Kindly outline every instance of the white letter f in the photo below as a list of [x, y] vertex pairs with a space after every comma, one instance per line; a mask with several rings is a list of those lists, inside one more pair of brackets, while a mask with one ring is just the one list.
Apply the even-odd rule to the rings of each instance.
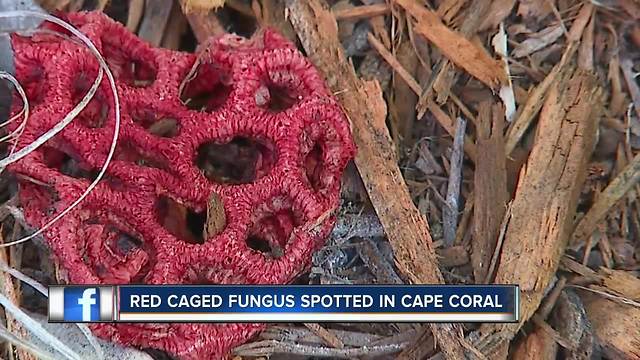
[[92, 298], [96, 293], [96, 288], [88, 288], [83, 291], [82, 297], [78, 300], [78, 304], [82, 306], [82, 321], [91, 321], [91, 307], [96, 304], [96, 299]]

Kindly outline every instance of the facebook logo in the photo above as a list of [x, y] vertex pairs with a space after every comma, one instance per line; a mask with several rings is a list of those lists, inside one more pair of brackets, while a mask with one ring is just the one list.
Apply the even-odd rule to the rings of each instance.
[[49, 321], [56, 322], [101, 322], [113, 320], [114, 292], [113, 287], [103, 286], [49, 286]]

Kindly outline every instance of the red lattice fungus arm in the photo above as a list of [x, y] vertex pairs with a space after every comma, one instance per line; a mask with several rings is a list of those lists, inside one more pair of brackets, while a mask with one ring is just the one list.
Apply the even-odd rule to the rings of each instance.
[[[269, 284], [290, 282], [309, 266], [312, 252], [322, 245], [336, 219], [325, 215], [339, 204], [340, 176], [355, 152], [347, 119], [312, 65], [286, 39], [267, 29], [248, 40], [230, 35], [211, 40], [194, 55], [150, 47], [113, 21], [99, 13], [71, 13], [65, 17], [91, 39], [104, 56], [115, 76], [121, 104], [122, 124], [117, 151], [105, 178], [81, 205], [45, 232], [45, 237], [70, 284], [233, 284]], [[84, 191], [106, 159], [114, 130], [113, 94], [104, 78], [94, 99], [73, 122], [47, 144], [10, 167], [19, 176], [21, 201], [27, 222], [37, 229], [73, 202]], [[24, 147], [59, 122], [86, 93], [98, 73], [98, 62], [84, 46], [57, 27], [58, 35], [41, 31], [30, 37], [13, 36], [17, 77], [27, 91], [33, 113], [17, 148]], [[95, 334], [122, 344], [161, 349], [183, 358], [218, 358], [256, 333], [263, 324], [100, 324], [91, 326]], [[221, 232], [205, 240], [185, 224], [197, 229], [212, 192], [218, 193], [223, 203], [227, 224]], [[272, 256], [264, 251], [277, 247], [282, 249], [282, 256]]]

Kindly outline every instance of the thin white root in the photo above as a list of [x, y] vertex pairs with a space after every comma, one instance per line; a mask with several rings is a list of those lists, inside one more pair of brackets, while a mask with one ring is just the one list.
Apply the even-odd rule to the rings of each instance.
[[[20, 117], [25, 118], [15, 129], [4, 137], [0, 138], [0, 142], [11, 140], [15, 140], [14, 141], [9, 154], [12, 155], [15, 151], [17, 144], [17, 139], [22, 135], [27, 123], [29, 115], [29, 101], [23, 88], [14, 76], [4, 71], [0, 71], [0, 78], [9, 81], [14, 87], [20, 96], [23, 104], [22, 110], [6, 121], [0, 124], [0, 128], [8, 125]], [[5, 166], [0, 166], [0, 172], [4, 171]]]
[[0, 303], [5, 309], [9, 313], [27, 329], [34, 335], [69, 359], [82, 360], [80, 356], [56, 337], [46, 330], [42, 325], [22, 311], [19, 307], [14, 304], [4, 295], [0, 293]]
[[21, 348], [34, 355], [39, 359], [44, 360], [53, 360], [55, 359], [54, 355], [48, 353], [40, 349], [34, 345], [27, 341], [18, 337], [12, 333], [4, 326], [0, 326], [0, 338], [8, 342], [17, 347]]
[[93, 97], [102, 79], [104, 73], [106, 73], [113, 94], [114, 104], [114, 115], [115, 119], [114, 132], [110, 149], [104, 164], [97, 176], [77, 200], [34, 233], [20, 239], [0, 245], [0, 247], [6, 247], [21, 243], [28, 241], [41, 234], [48, 228], [67, 214], [86, 198], [88, 194], [92, 191], [103, 178], [115, 152], [120, 129], [120, 107], [119, 98], [114, 78], [105, 60], [90, 39], [70, 24], [56, 17], [46, 14], [30, 11], [11, 11], [7, 12], [0, 12], [0, 18], [27, 17], [35, 17], [49, 21], [61, 26], [69, 31], [87, 45], [100, 64], [99, 73], [93, 85], [89, 90], [80, 103], [75, 106], [59, 123], [28, 146], [0, 161], [0, 170], [12, 163], [21, 159], [42, 145], [65, 128], [86, 106]]
[[[30, 277], [18, 270], [10, 267], [9, 265], [2, 261], [0, 261], [0, 270], [4, 271], [11, 275], [17, 279], [27, 284], [32, 287], [46, 297], [48, 297], [48, 289], [43, 285], [36, 280]], [[104, 359], [104, 353], [101, 347], [96, 338], [85, 324], [77, 323], [78, 327], [87, 339], [94, 349], [96, 351], [97, 359]]]

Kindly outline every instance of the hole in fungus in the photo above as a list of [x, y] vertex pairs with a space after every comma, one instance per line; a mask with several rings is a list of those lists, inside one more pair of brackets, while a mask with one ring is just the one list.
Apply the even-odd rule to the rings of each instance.
[[258, 106], [264, 107], [273, 112], [280, 112], [290, 108], [297, 103], [299, 99], [295, 92], [285, 86], [281, 86], [270, 83], [266, 85], [264, 85], [257, 90], [255, 94], [255, 101]]
[[122, 254], [125, 255], [133, 250], [137, 248], [142, 248], [142, 242], [138, 239], [126, 233], [120, 233], [115, 242], [115, 249]]
[[268, 253], [272, 252], [272, 248], [270, 243], [266, 240], [262, 238], [252, 235], [247, 238], [246, 242], [248, 247], [254, 250], [258, 251], [262, 253]]
[[250, 183], [260, 178], [268, 173], [274, 166], [276, 159], [275, 151], [272, 146], [259, 141], [243, 137], [235, 137], [230, 142], [223, 144], [219, 144], [215, 142], [208, 142], [201, 145], [197, 148], [196, 164], [202, 172], [209, 180], [217, 183], [230, 184], [243, 184]]
[[156, 213], [158, 217], [158, 221], [167, 231], [175, 236], [182, 241], [193, 244], [204, 244], [203, 232], [206, 220], [206, 210], [201, 212], [197, 212], [189, 208], [166, 196], [161, 195], [157, 203]]
[[73, 178], [94, 180], [97, 176], [97, 172], [89, 167], [85, 164], [75, 159], [68, 154], [55, 148], [45, 146], [43, 149], [43, 160], [45, 165], [50, 168], [56, 170], [65, 175]]
[[101, 234], [97, 237], [94, 236], [88, 239], [85, 246], [86, 250], [84, 257], [85, 262], [94, 268], [96, 275], [106, 282], [119, 284], [142, 281], [148, 273], [151, 267], [150, 255], [148, 249], [143, 249], [143, 242], [130, 234], [112, 225], [104, 225]]
[[161, 157], [156, 155], [155, 157], [144, 153], [135, 145], [128, 141], [124, 141], [118, 145], [116, 152], [115, 159], [118, 160], [133, 163], [139, 166], [160, 169], [170, 172], [170, 168], [165, 164]]
[[246, 242], [247, 246], [252, 249], [262, 253], [271, 258], [278, 258], [282, 256], [295, 227], [302, 225], [302, 217], [294, 212], [291, 207], [291, 202], [287, 198], [279, 197], [273, 199], [268, 203], [262, 205], [257, 208], [254, 217], [253, 225], [250, 230]]
[[[108, 102], [102, 90], [99, 87], [96, 92], [85, 108], [77, 115], [77, 120], [85, 126], [91, 128], [99, 128], [103, 127], [109, 114], [109, 107]], [[80, 73], [73, 82], [72, 95], [72, 101], [74, 105], [79, 103], [84, 97], [93, 84], [95, 77], [85, 72], [80, 72]]]
[[134, 110], [131, 115], [133, 121], [143, 127], [151, 134], [159, 137], [172, 138], [178, 135], [180, 130], [180, 125], [175, 117], [168, 115], [159, 114], [153, 110], [147, 109], [140, 110]]
[[246, 38], [250, 38], [254, 34], [258, 27], [258, 24], [252, 12], [245, 10], [251, 10], [240, 7], [233, 7], [226, 5], [217, 12], [217, 16], [224, 25], [228, 33], [232, 33]]
[[213, 64], [200, 64], [197, 69], [196, 75], [185, 83], [181, 93], [180, 98], [187, 108], [193, 110], [202, 111], [210, 113], [220, 108], [226, 101], [232, 90], [230, 78], [224, 70]]
[[304, 163], [306, 176], [310, 184], [315, 191], [319, 191], [321, 187], [321, 182], [320, 177], [322, 173], [322, 154], [323, 156], [322, 148], [319, 143], [315, 143], [313, 147], [310, 152], [306, 155]]
[[[157, 67], [155, 63], [155, 56], [151, 50], [143, 47], [132, 48], [138, 40], [105, 35], [102, 39], [102, 54], [109, 66], [114, 76], [114, 77], [130, 86], [137, 87], [148, 87], [156, 80], [157, 74]], [[117, 38], [121, 41], [114, 42]]]

